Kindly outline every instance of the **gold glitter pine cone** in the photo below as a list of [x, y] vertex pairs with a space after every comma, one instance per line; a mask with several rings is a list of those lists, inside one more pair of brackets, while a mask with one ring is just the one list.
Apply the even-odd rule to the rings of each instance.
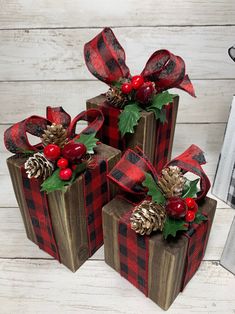
[[140, 204], [136, 206], [130, 218], [131, 225], [131, 229], [132, 229], [137, 233], [141, 234], [142, 235], [149, 235], [154, 231], [160, 230], [161, 232], [163, 229], [166, 217], [166, 212], [164, 207], [154, 202], [153, 202], [146, 200]]
[[29, 179], [32, 178], [41, 178], [44, 180], [51, 175], [54, 169], [54, 167], [52, 163], [48, 160], [45, 157], [42, 153], [38, 152], [32, 156], [28, 158], [24, 165], [24, 167], [26, 171], [26, 173]]
[[111, 87], [106, 93], [106, 97], [109, 103], [113, 106], [119, 108], [123, 108], [124, 106], [127, 102], [128, 101], [127, 96], [122, 93], [120, 89], [113, 87]]
[[158, 184], [164, 194], [166, 198], [175, 197], [180, 197], [182, 194], [184, 185], [186, 180], [180, 168], [176, 166], [171, 166], [164, 168], [162, 171], [162, 175], [158, 181]]
[[52, 125], [48, 125], [46, 130], [44, 130], [44, 132], [42, 136], [42, 142], [44, 146], [47, 146], [49, 144], [53, 144], [57, 145], [62, 148], [63, 148], [66, 143], [68, 142], [67, 135], [67, 131], [61, 124], [57, 124], [53, 123]]

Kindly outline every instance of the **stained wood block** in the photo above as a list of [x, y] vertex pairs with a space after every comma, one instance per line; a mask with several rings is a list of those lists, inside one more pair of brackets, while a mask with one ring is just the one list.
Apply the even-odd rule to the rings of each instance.
[[[180, 292], [184, 273], [184, 268], [186, 260], [186, 256], [188, 245], [188, 239], [184, 236], [180, 236], [174, 239], [164, 240], [161, 233], [155, 233], [149, 237], [149, 248], [148, 271], [148, 297], [158, 304], [162, 309], [167, 310]], [[104, 242], [105, 262], [119, 273], [120, 271], [120, 263], [118, 237], [118, 227], [120, 217], [132, 209], [133, 205], [120, 198], [117, 197], [103, 207], [103, 224]], [[200, 206], [203, 212], [207, 214], [210, 221], [211, 222], [208, 229], [209, 234], [214, 217], [217, 201], [207, 197]]]
[[[126, 143], [126, 147], [133, 148], [138, 145], [144, 152], [148, 157], [153, 164], [157, 154], [156, 150], [156, 146], [157, 128], [160, 121], [156, 121], [154, 113], [150, 112], [142, 111], [140, 120], [139, 120], [138, 124], [135, 128], [135, 132], [132, 134], [126, 134], [124, 138]], [[173, 104], [172, 117], [172, 121], [170, 131], [170, 141], [168, 149], [167, 159], [170, 160], [171, 158], [173, 142], [174, 137], [176, 120], [177, 116], [178, 109], [179, 97], [175, 97]], [[100, 108], [101, 110], [100, 104], [106, 103], [106, 98], [104, 94], [98, 96], [91, 99], [87, 100], [87, 109], [96, 108]], [[106, 141], [109, 136], [106, 134], [102, 137], [102, 141], [107, 144], [109, 143]], [[106, 120], [109, 118], [104, 114]], [[118, 128], [118, 125], [114, 127]], [[120, 149], [120, 147], [114, 147]]]
[[[84, 190], [83, 177], [79, 176], [77, 180], [71, 185], [67, 187], [65, 191], [55, 191], [48, 194], [47, 196], [53, 231], [58, 248], [61, 262], [71, 270], [74, 272], [89, 258], [89, 251], [87, 229], [87, 222], [84, 198]], [[37, 243], [33, 227], [24, 196], [23, 189], [23, 184], [21, 174], [21, 167], [24, 163], [26, 159], [13, 156], [7, 159], [7, 163], [18, 204], [21, 212], [27, 236], [33, 242]], [[107, 160], [108, 166], [109, 172], [120, 158], [120, 151], [101, 143], [96, 149], [96, 154]], [[110, 198], [114, 197], [117, 188], [110, 184]]]

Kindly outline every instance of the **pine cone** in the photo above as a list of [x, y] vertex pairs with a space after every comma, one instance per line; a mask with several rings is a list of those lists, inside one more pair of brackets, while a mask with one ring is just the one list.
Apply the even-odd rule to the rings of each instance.
[[36, 153], [31, 157], [28, 158], [24, 165], [28, 178], [38, 178], [42, 177], [43, 179], [44, 180], [52, 174], [54, 167], [52, 163], [48, 160], [45, 157], [42, 153], [38, 152], [39, 153]]
[[131, 228], [137, 233], [144, 235], [144, 234], [149, 235], [154, 231], [158, 230], [162, 231], [165, 223], [166, 215], [165, 208], [158, 204], [157, 203], [146, 200], [142, 202], [142, 203], [135, 207], [130, 219], [131, 223]]
[[106, 93], [106, 97], [108, 101], [112, 106], [120, 108], [123, 108], [127, 101], [128, 101], [127, 96], [122, 93], [118, 88], [112, 87]]
[[53, 123], [52, 125], [48, 125], [46, 130], [44, 130], [44, 134], [42, 136], [42, 141], [45, 146], [49, 144], [55, 144], [62, 148], [63, 148], [66, 143], [68, 142], [67, 135], [67, 131], [61, 124], [57, 124]]
[[162, 170], [162, 175], [158, 182], [158, 184], [163, 192], [166, 198], [173, 197], [180, 197], [182, 194], [184, 185], [186, 180], [182, 173], [180, 168], [176, 166], [171, 166], [167, 167]]

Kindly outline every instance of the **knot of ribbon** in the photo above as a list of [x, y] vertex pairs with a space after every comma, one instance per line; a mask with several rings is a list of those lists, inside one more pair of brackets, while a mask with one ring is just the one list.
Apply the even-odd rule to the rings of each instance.
[[[79, 114], [72, 120], [69, 114], [65, 112], [62, 107], [47, 107], [46, 118], [38, 116], [31, 116], [22, 121], [16, 123], [7, 129], [4, 134], [4, 142], [6, 147], [10, 152], [15, 153], [20, 153], [26, 151], [37, 151], [41, 148], [42, 144], [41, 143], [34, 145], [30, 144], [27, 133], [37, 137], [41, 137], [47, 127], [47, 125], [51, 125], [53, 123], [58, 124], [62, 124], [67, 130], [67, 138], [72, 139], [78, 138], [82, 134], [89, 134], [100, 131], [104, 121], [103, 113], [97, 109], [91, 109], [84, 111]], [[81, 131], [80, 134], [76, 134], [76, 124], [81, 120], [88, 121], [88, 126]]]
[[[144, 180], [147, 172], [152, 175], [156, 182], [160, 176], [156, 171], [152, 164], [139, 148], [137, 146], [136, 150], [129, 149], [126, 151], [121, 159], [115, 166], [108, 175], [108, 178], [114, 182], [124, 191], [137, 196], [145, 196], [147, 191], [142, 185], [142, 183]], [[201, 165], [205, 164], [206, 162], [204, 155], [201, 149], [195, 145], [191, 145], [187, 150], [177, 157], [165, 165], [165, 167], [172, 165], [177, 166], [184, 172], [182, 173], [190, 172], [196, 175], [200, 178], [200, 190], [197, 194], [196, 200], [200, 200], [205, 197], [210, 187], [210, 183], [209, 179], [202, 168]]]
[[[121, 79], [126, 78], [126, 79], [131, 78], [130, 71], [125, 62], [125, 51], [118, 41], [113, 32], [110, 28], [104, 28], [102, 31], [84, 46], [84, 55], [86, 64], [89, 70], [95, 77], [109, 85], [112, 85]], [[172, 88], [178, 88], [184, 90], [192, 96], [195, 97], [194, 88], [187, 74], [186, 73], [184, 60], [180, 57], [175, 55], [168, 50], [162, 49], [163, 50], [158, 50], [153, 53], [148, 60], [141, 74], [145, 81], [150, 81], [154, 82], [157, 90], [159, 92]]]

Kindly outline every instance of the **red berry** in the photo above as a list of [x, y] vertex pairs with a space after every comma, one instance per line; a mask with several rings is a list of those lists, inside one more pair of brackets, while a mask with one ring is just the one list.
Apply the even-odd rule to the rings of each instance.
[[186, 198], [185, 200], [187, 205], [189, 209], [195, 212], [197, 212], [198, 208], [198, 206], [196, 202], [193, 198]]
[[136, 95], [136, 100], [142, 104], [146, 104], [149, 103], [153, 95], [154, 91], [154, 87], [152, 82], [146, 82], [137, 90]]
[[140, 88], [144, 83], [144, 78], [140, 75], [135, 75], [137, 76], [133, 76], [131, 81], [132, 87], [132, 88], [136, 90]]
[[69, 168], [65, 168], [67, 169], [61, 169], [59, 173], [59, 176], [61, 180], [65, 181], [69, 180], [72, 176], [72, 170]]
[[121, 90], [123, 94], [129, 94], [132, 90], [132, 84], [130, 83], [123, 83], [121, 87]]
[[166, 211], [167, 213], [170, 217], [178, 219], [183, 217], [186, 215], [187, 211], [187, 206], [184, 200], [180, 198], [176, 197], [173, 197], [169, 198], [166, 204]]
[[57, 160], [60, 156], [61, 151], [59, 146], [58, 146], [54, 144], [50, 144], [46, 146], [43, 151], [46, 158], [52, 161], [53, 161]]
[[194, 221], [195, 217], [195, 212], [191, 210], [189, 210], [185, 216], [185, 220], [186, 222], [190, 222]]
[[67, 168], [69, 163], [67, 159], [63, 158], [61, 158], [57, 161], [57, 165], [60, 169], [64, 169]]
[[72, 162], [80, 160], [86, 153], [86, 146], [82, 143], [76, 143], [71, 141], [66, 145], [64, 147], [62, 151], [62, 153], [63, 157], [67, 159]]

